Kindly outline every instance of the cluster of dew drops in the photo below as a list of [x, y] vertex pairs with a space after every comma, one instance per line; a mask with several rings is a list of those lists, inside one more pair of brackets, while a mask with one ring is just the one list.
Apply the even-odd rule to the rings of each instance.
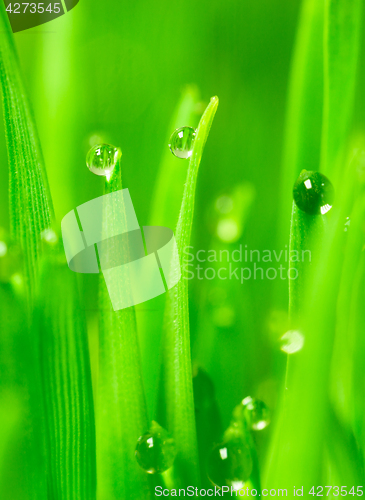
[[[270, 422], [270, 411], [262, 401], [248, 396], [233, 410], [231, 424], [224, 433], [222, 442], [212, 447], [207, 464], [207, 471], [210, 481], [218, 487], [229, 486], [237, 490], [241, 489], [251, 476], [253, 469], [253, 446], [250, 436], [250, 431], [260, 431], [266, 428]], [[178, 451], [174, 440], [170, 433], [156, 422], [152, 422], [150, 429], [138, 439], [135, 454], [136, 459], [141, 468], [150, 474], [160, 474], [165, 472], [173, 466]]]
[[[328, 178], [319, 172], [303, 170], [294, 185], [293, 192], [293, 197], [296, 204], [299, 209], [311, 215], [323, 215], [329, 211], [332, 207], [334, 198], [334, 189], [332, 184]], [[110, 144], [97, 144], [92, 147], [87, 154], [86, 160], [87, 166], [91, 172], [99, 176], [105, 176], [109, 181], [116, 166], [122, 155], [121, 149]], [[182, 159], [187, 159], [191, 157], [196, 136], [196, 129], [189, 126], [183, 126], [175, 130], [171, 135], [168, 146], [172, 154], [176, 157]]]
[[[87, 152], [86, 161], [87, 166], [91, 172], [99, 176], [104, 176], [109, 181], [118, 162], [122, 155], [120, 148], [105, 143], [95, 145]], [[175, 157], [182, 159], [187, 159], [191, 157], [193, 150], [194, 141], [196, 136], [196, 130], [191, 127], [186, 126], [176, 129], [172, 134], [168, 146]]]
[[[228, 486], [236, 490], [242, 489], [249, 479], [253, 470], [253, 463], [252, 442], [250, 438], [250, 431], [260, 431], [266, 428], [270, 422], [270, 412], [264, 402], [251, 397], [247, 397], [233, 410], [231, 423], [223, 435], [223, 441], [212, 448], [207, 465], [207, 471], [209, 478], [213, 484], [219, 487]], [[138, 463], [143, 470], [150, 474], [162, 474], [173, 466], [177, 452], [176, 444], [171, 434], [157, 423], [153, 421], [149, 430], [138, 439], [135, 451], [135, 456]], [[310, 215], [324, 215], [332, 208], [334, 197], [334, 189], [329, 179], [319, 172], [303, 170], [294, 185], [293, 190], [293, 196], [296, 206], [302, 211]], [[99, 144], [92, 147], [87, 155], [86, 162], [90, 171], [97, 175], [106, 177], [108, 181], [113, 173], [114, 169], [122, 154], [121, 149], [109, 144]], [[175, 130], [171, 136], [168, 146], [175, 157], [182, 159], [187, 159], [191, 157], [196, 136], [196, 129], [186, 126]], [[289, 346], [284, 346], [283, 350], [289, 354], [300, 350], [303, 344], [303, 339], [295, 337], [295, 343], [291, 335], [287, 340]], [[346, 224], [346, 232], [350, 222], [347, 217]], [[291, 334], [298, 332], [287, 332]]]

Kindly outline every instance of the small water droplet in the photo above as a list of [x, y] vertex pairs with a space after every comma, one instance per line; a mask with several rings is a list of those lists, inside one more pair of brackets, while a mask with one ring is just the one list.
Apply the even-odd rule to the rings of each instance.
[[42, 241], [50, 245], [54, 245], [58, 243], [58, 237], [56, 233], [53, 229], [49, 228], [48, 228], [43, 231], [42, 230], [41, 237]]
[[270, 412], [268, 408], [263, 401], [248, 396], [234, 409], [233, 414], [233, 419], [240, 421], [244, 420], [246, 422], [249, 429], [257, 431], [265, 429], [269, 425], [270, 421]]
[[169, 469], [173, 465], [176, 455], [176, 450], [175, 441], [169, 433], [156, 422], [152, 422], [151, 429], [138, 439], [135, 455], [138, 463], [145, 471], [151, 474], [162, 473]]
[[329, 179], [319, 172], [303, 170], [294, 185], [293, 190], [293, 194], [294, 200], [299, 209], [311, 215], [320, 214], [324, 215], [326, 213], [332, 208], [334, 197], [334, 189], [332, 184]]
[[236, 491], [242, 489], [244, 485], [250, 477], [253, 467], [252, 453], [249, 445], [242, 432], [231, 426], [225, 433], [223, 442], [215, 446], [211, 452], [208, 461], [208, 477], [213, 484], [219, 487], [227, 486], [231, 487]]
[[215, 204], [216, 211], [221, 214], [227, 214], [232, 211], [233, 207], [233, 200], [230, 196], [224, 195], [222, 195], [216, 199]]
[[351, 221], [349, 217], [346, 217], [346, 220], [344, 225], [345, 227], [344, 226], [344, 231], [347, 232], [349, 227], [351, 223]]
[[236, 241], [239, 237], [240, 233], [239, 227], [236, 221], [232, 218], [225, 218], [218, 221], [217, 227], [217, 236], [223, 241], [227, 243], [231, 243]]
[[14, 275], [21, 276], [22, 264], [22, 253], [20, 247], [12, 240], [10, 236], [4, 228], [0, 228], [0, 282], [7, 283], [12, 283]]
[[87, 154], [86, 159], [87, 166], [91, 172], [95, 174], [101, 176], [105, 176], [109, 180], [120, 156], [122, 154], [120, 149], [113, 146], [109, 144], [99, 144], [92, 147]]
[[194, 128], [185, 126], [177, 129], [174, 131], [170, 138], [169, 148], [174, 155], [175, 156], [181, 159], [186, 159], [191, 157], [193, 149], [193, 145], [196, 134], [196, 130]]
[[222, 306], [215, 309], [212, 314], [212, 320], [214, 324], [218, 327], [225, 328], [227, 328], [233, 325], [235, 321], [235, 311], [232, 307], [228, 306]]
[[288, 354], [292, 354], [298, 352], [303, 348], [304, 342], [304, 337], [302, 333], [296, 330], [290, 330], [285, 333], [281, 338], [283, 342], [280, 349], [284, 352]]

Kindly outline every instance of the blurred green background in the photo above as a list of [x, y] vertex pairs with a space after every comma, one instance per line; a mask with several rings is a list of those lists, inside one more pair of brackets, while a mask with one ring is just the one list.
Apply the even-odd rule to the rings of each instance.
[[[149, 223], [151, 202], [159, 164], [166, 150], [172, 116], [186, 84], [196, 85], [204, 104], [213, 95], [219, 95], [220, 105], [209, 139], [199, 176], [194, 228], [193, 245], [197, 248], [209, 248], [211, 240], [207, 219], [217, 197], [243, 182], [251, 182], [256, 193], [240, 243], [262, 250], [276, 248], [275, 232], [280, 197], [279, 182], [288, 77], [300, 2], [271, 0], [252, 3], [247, 1], [124, 2], [82, 0], [71, 12], [47, 24], [16, 34], [15, 39], [38, 127], [58, 223], [70, 209], [102, 193], [103, 181], [89, 172], [84, 157], [96, 137], [121, 147], [124, 186], [129, 188], [141, 224]], [[250, 283], [250, 292], [255, 309], [249, 332], [240, 331], [245, 325], [220, 329], [219, 334], [227, 343], [228, 351], [215, 383], [222, 382], [221, 398], [227, 398], [227, 405], [221, 402], [228, 418], [233, 406], [268, 375], [270, 360], [267, 354], [269, 342], [265, 329], [272, 283], [265, 280]], [[7, 161], [3, 132], [1, 135], [2, 180], [1, 185], [1, 225], [8, 226], [7, 207]], [[201, 283], [196, 280], [191, 284], [192, 296], [198, 304]], [[97, 296], [96, 292], [87, 294], [88, 309], [95, 309]], [[227, 362], [236, 364], [240, 378], [232, 371], [223, 376]], [[195, 305], [192, 309], [192, 338], [198, 323]], [[229, 394], [224, 392], [227, 376], [235, 381]], [[176, 159], [175, 169], [187, 169], [187, 162]], [[90, 285], [97, 282], [96, 276], [82, 277]], [[244, 348], [237, 348], [243, 333], [247, 333]], [[259, 360], [255, 354], [255, 349], [261, 350]], [[242, 307], [236, 302], [236, 315]], [[241, 376], [249, 371], [250, 379]], [[146, 307], [154, 308], [153, 300]]]
[[[220, 104], [207, 144], [199, 173], [192, 245], [197, 249], [236, 249], [241, 244], [260, 251], [281, 249], [290, 241], [278, 237], [280, 226], [290, 225], [291, 191], [281, 192], [283, 146], [290, 67], [301, 1], [295, 0], [228, 0], [133, 2], [82, 0], [71, 12], [49, 23], [14, 35], [20, 60], [38, 128], [58, 224], [66, 213], [103, 192], [103, 179], [91, 174], [85, 165], [85, 156], [91, 145], [106, 141], [123, 149], [122, 166], [124, 187], [129, 187], [140, 225], [151, 223], [151, 206], [160, 163], [167, 150], [172, 118], [186, 85], [196, 86], [202, 104], [197, 110], [198, 116], [211, 96], [218, 95]], [[242, 286], [234, 280], [221, 283], [195, 280], [189, 281], [191, 330], [193, 361], [207, 370], [213, 380], [224, 429], [228, 425], [233, 407], [249, 394], [263, 399], [274, 412], [286, 361], [285, 354], [280, 352], [278, 338], [286, 330], [287, 281], [249, 280]], [[240, 216], [240, 237], [229, 243], [222, 242], [214, 231], [217, 215], [214, 205], [218, 197], [233, 194], [239, 185], [245, 185], [247, 207]], [[97, 358], [93, 343], [97, 312], [97, 276], [81, 276], [90, 333], [92, 360]], [[160, 297], [138, 307], [138, 317], [147, 335], [153, 339], [161, 322], [164, 298]], [[1, 144], [0, 225], [8, 228], [7, 159], [2, 123], [0, 137]], [[365, 73], [362, 69], [358, 81], [355, 129], [362, 129], [364, 112], [363, 84]], [[156, 389], [152, 378], [145, 381], [149, 406], [153, 408]], [[279, 221], [280, 208], [283, 204], [288, 206], [288, 220]], [[177, 171], [187, 170], [187, 162], [176, 159], [173, 164]]]

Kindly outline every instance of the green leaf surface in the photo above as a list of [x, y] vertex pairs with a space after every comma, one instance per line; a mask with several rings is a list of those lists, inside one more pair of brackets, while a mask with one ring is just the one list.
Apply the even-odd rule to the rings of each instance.
[[332, 175], [333, 180], [337, 180], [345, 151], [346, 142], [352, 115], [359, 53], [361, 39], [360, 35], [362, 24], [362, 0], [325, 0], [324, 46], [324, 103], [322, 149], [321, 170], [328, 175]]
[[322, 1], [314, 0], [304, 0], [302, 4], [291, 69], [287, 107], [282, 176], [281, 220], [280, 221], [281, 227], [280, 240], [282, 245], [287, 239], [290, 220], [290, 201], [294, 182], [302, 170], [319, 170], [321, 143], [321, 136], [323, 101], [323, 25], [324, 7]]
[[[76, 275], [69, 270], [65, 263], [47, 257], [42, 267], [34, 331], [35, 336], [39, 335], [40, 362], [44, 395], [48, 450], [49, 476], [49, 490], [53, 500], [94, 500], [96, 495], [95, 427], [90, 364], [88, 350], [86, 324], [79, 302]], [[51, 289], [56, 293], [48, 293]]]
[[290, 232], [289, 253], [293, 260], [290, 261], [289, 266], [294, 272], [290, 271], [293, 279], [289, 279], [289, 315], [291, 327], [295, 327], [296, 319], [302, 312], [305, 299], [306, 288], [308, 284], [307, 282], [317, 263], [321, 240], [323, 238], [326, 221], [324, 216], [310, 215], [299, 209], [293, 200], [292, 209], [292, 215]]
[[[177, 222], [186, 179], [186, 169], [188, 162], [173, 156], [168, 146], [170, 136], [175, 129], [184, 126], [196, 127], [198, 122], [197, 111], [199, 93], [195, 86], [187, 86], [184, 90], [174, 112], [168, 131], [168, 134], [164, 143], [163, 152], [153, 196], [150, 221], [150, 225], [164, 226], [174, 230]], [[161, 326], [165, 302], [165, 296], [158, 296], [153, 302], [149, 308], [143, 307], [137, 308], [138, 330], [141, 346], [141, 353], [147, 404], [152, 418], [156, 418], [155, 413], [160, 362], [161, 335], [162, 331]]]
[[[100, 280], [100, 299], [99, 366], [97, 396], [97, 438], [98, 500], [110, 500], [111, 498], [146, 499], [150, 498], [149, 484], [146, 472], [139, 467], [134, 454], [138, 438], [148, 430], [148, 421], [142, 376], [134, 306], [118, 311], [113, 310], [103, 276]], [[110, 182], [105, 184], [105, 194], [122, 189], [120, 161], [118, 162]], [[117, 223], [115, 215], [106, 209], [103, 216], [103, 227], [110, 229]], [[105, 256], [115, 249], [105, 246]], [[126, 285], [119, 282], [118, 287]]]
[[25, 303], [16, 297], [10, 285], [0, 284], [0, 302], [2, 310], [1, 321], [0, 350], [0, 417], [1, 421], [0, 432], [0, 498], [5, 499], [9, 497], [13, 500], [47, 500], [47, 474], [41, 381], [40, 374], [36, 338], [27, 326], [27, 317]]
[[[292, 491], [294, 485], [301, 484], [308, 490], [314, 485], [321, 485], [323, 458], [327, 438], [324, 429], [333, 421], [331, 456], [342, 454], [344, 463], [339, 476], [346, 485], [355, 480], [362, 481], [361, 467], [353, 468], [354, 455], [353, 437], [346, 438], [348, 433], [347, 424], [343, 427], [342, 418], [338, 421], [336, 413], [331, 421], [332, 408], [328, 393], [331, 382], [331, 363], [341, 358], [333, 358], [333, 350], [335, 345], [344, 346], [348, 343], [348, 329], [338, 329], [338, 298], [344, 278], [348, 287], [353, 288], [354, 276], [343, 264], [352, 256], [344, 224], [350, 205], [357, 206], [361, 199], [361, 190], [358, 190], [358, 201], [351, 201], [354, 196], [354, 176], [356, 164], [343, 175], [342, 188], [337, 197], [335, 206], [328, 214], [316, 216], [319, 234], [310, 218], [305, 225], [306, 214], [294, 217], [296, 208], [293, 212], [292, 245], [300, 249], [306, 240], [302, 237], [311, 232], [312, 265], [301, 271], [305, 273], [305, 282], [294, 283], [292, 290], [291, 305], [294, 310], [294, 327], [304, 335], [304, 346], [302, 350], [289, 356], [284, 394], [280, 404], [279, 415], [273, 436], [266, 483], [272, 487], [286, 487]], [[358, 221], [353, 232], [358, 248], [364, 237]], [[338, 382], [342, 383], [346, 378], [338, 377], [335, 393], [338, 394]], [[323, 232], [319, 224], [322, 218], [326, 223]], [[334, 363], [334, 372], [340, 368], [339, 363]]]
[[0, 79], [2, 91], [6, 138], [8, 152], [10, 189], [9, 194], [11, 227], [13, 234], [19, 242], [24, 252], [24, 258], [25, 278], [29, 293], [33, 295], [38, 263], [40, 232], [51, 225], [52, 207], [45, 171], [36, 128], [27, 97], [20, 71], [18, 58], [16, 53], [11, 30], [4, 5], [0, 5]]
[[197, 112], [199, 101], [199, 94], [197, 88], [189, 85], [183, 92], [175, 111], [169, 127], [169, 131], [164, 146], [164, 152], [160, 166], [153, 198], [150, 223], [153, 225], [162, 225], [174, 229], [177, 223], [186, 177], [186, 160], [176, 158], [171, 152], [168, 147], [169, 139], [174, 130], [180, 127], [187, 126], [196, 127], [198, 121]]
[[[198, 172], [204, 148], [219, 102], [217, 97], [213, 96], [201, 119], [196, 134], [193, 151], [189, 164], [183, 198], [175, 235], [178, 247], [182, 276], [178, 284], [168, 292], [166, 311], [166, 321], [163, 340], [162, 380], [162, 411], [161, 424], [171, 432], [176, 440], [178, 451], [176, 462], [176, 470], [179, 474], [183, 485], [199, 485], [199, 475], [192, 381], [192, 374], [190, 344], [187, 271], [184, 269], [182, 257], [184, 248], [189, 246], [193, 221], [195, 192]], [[172, 269], [172, 273], [177, 271]]]

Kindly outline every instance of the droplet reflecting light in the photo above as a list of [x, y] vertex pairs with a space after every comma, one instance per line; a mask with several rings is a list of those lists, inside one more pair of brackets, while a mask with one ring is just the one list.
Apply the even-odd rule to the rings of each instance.
[[193, 150], [193, 146], [196, 134], [195, 128], [185, 126], [177, 129], [174, 131], [170, 138], [169, 147], [174, 156], [181, 159], [186, 159], [191, 157]]
[[135, 452], [136, 459], [138, 463], [147, 473], [151, 474], [162, 473], [169, 469], [173, 465], [176, 455], [176, 450], [175, 441], [169, 433], [156, 422], [152, 422], [151, 428], [144, 434], [138, 440]]
[[294, 185], [293, 190], [293, 194], [294, 200], [299, 209], [311, 215], [320, 214], [324, 215], [332, 209], [334, 197], [334, 189], [329, 179], [319, 172], [303, 170]]

